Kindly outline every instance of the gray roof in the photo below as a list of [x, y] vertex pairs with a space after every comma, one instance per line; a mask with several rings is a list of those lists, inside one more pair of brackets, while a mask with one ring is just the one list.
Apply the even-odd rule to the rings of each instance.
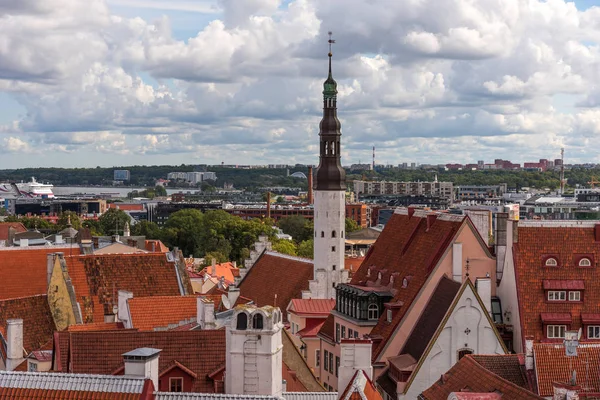
[[115, 393], [142, 393], [145, 380], [144, 378], [138, 378], [118, 376], [63, 373], [0, 371], [0, 387], [15, 388], [23, 388], [53, 390], [87, 391]]
[[145, 348], [138, 348], [123, 354], [122, 355], [122, 356], [135, 357], [151, 357], [157, 355], [162, 351], [161, 349], [149, 348], [143, 347]]
[[284, 392], [281, 397], [264, 395], [245, 395], [223, 394], [199, 393], [182, 393], [160, 392], [155, 392], [155, 400], [208, 400], [212, 399], [231, 400], [239, 399], [252, 400], [333, 400], [337, 400], [338, 394], [337, 392]]

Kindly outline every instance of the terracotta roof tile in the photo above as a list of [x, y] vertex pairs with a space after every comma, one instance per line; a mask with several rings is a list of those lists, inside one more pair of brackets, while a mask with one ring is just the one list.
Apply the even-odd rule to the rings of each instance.
[[39, 349], [52, 339], [53, 332], [56, 329], [48, 303], [47, 295], [39, 295], [12, 299], [8, 299], [0, 301], [0, 334], [5, 335], [6, 323], [8, 319], [23, 319], [23, 345], [27, 353]]
[[525, 373], [524, 356], [515, 354], [507, 354], [505, 355], [470, 355], [473, 359], [487, 370], [516, 385], [529, 390], [532, 390], [527, 380]]
[[145, 240], [145, 248], [147, 251], [154, 252], [166, 253], [169, 252], [169, 249], [162, 241], [158, 240]]
[[[132, 292], [134, 297], [157, 296], [177, 296], [181, 294], [175, 264], [167, 261], [165, 254], [157, 253], [148, 253], [144, 254], [114, 254], [65, 257], [68, 269], [82, 313], [84, 323], [104, 321], [104, 314], [112, 314], [112, 306], [117, 303], [116, 295], [119, 290], [127, 290]], [[185, 279], [187, 292], [192, 293], [191, 286], [189, 280]]]
[[[410, 216], [402, 213], [394, 213], [387, 224], [376, 242], [370, 249], [364, 261], [352, 278], [351, 284], [365, 286], [367, 281], [373, 281], [377, 279], [379, 271], [385, 270], [382, 279], [381, 286], [389, 285], [391, 275], [396, 274], [392, 288], [395, 294], [392, 302], [401, 302], [405, 305], [399, 309], [394, 316], [391, 323], [387, 322], [386, 313], [382, 313], [377, 325], [371, 330], [371, 335], [382, 338], [378, 345], [374, 346], [373, 359], [375, 361], [425, 282], [429, 274], [437, 263], [445, 250], [467, 219], [459, 216], [439, 215], [432, 223], [429, 230], [426, 215], [415, 215]], [[409, 277], [409, 285], [405, 288], [401, 288], [405, 277]]]
[[234, 284], [234, 277], [238, 274], [239, 276], [239, 269], [234, 266], [232, 262], [225, 262], [227, 263], [216, 264], [213, 271], [212, 266], [208, 266], [201, 270], [199, 274], [203, 277], [205, 273], [212, 277], [218, 279], [223, 277], [228, 284]]
[[2, 285], [0, 292], [0, 300], [4, 299], [37, 295], [43, 294], [47, 294], [47, 254], [59, 252], [76, 254], [80, 254], [80, 250], [78, 246], [65, 248], [59, 247], [33, 249], [29, 248], [25, 249], [0, 249], [0, 281]]
[[71, 332], [94, 331], [102, 331], [119, 330], [124, 329], [123, 323], [119, 322], [106, 323], [104, 322], [97, 323], [92, 323], [75, 325], [71, 325], [66, 329]]
[[527, 390], [495, 374], [476, 361], [470, 355], [466, 355], [435, 383], [429, 388], [422, 393], [424, 400], [446, 400], [451, 392], [493, 393], [498, 390], [502, 395], [502, 400], [515, 400], [542, 399], [542, 398]]
[[367, 376], [363, 370], [357, 370], [340, 397], [340, 399], [347, 400], [383, 400], [380, 394], [377, 390], [371, 379]]
[[9, 230], [11, 227], [15, 229], [16, 233], [25, 232], [27, 231], [27, 229], [22, 223], [18, 222], [3, 222], [1, 223], [0, 224], [0, 241], [4, 241], [8, 240], [9, 232]]
[[[282, 255], [275, 253], [267, 252], [262, 254], [249, 271], [239, 285], [240, 293], [244, 297], [252, 299], [257, 306], [261, 307], [266, 305], [277, 306], [284, 310], [293, 298], [301, 298], [301, 291], [309, 289], [309, 281], [313, 276], [313, 262], [310, 260]], [[287, 322], [287, 313], [283, 313], [283, 318]]]
[[[195, 373], [198, 378], [194, 380], [193, 391], [214, 393], [214, 382], [208, 378], [208, 374], [224, 363], [226, 350], [225, 335], [225, 330], [171, 331], [137, 332], [128, 330], [108, 332], [58, 332], [59, 342], [66, 336], [66, 347], [63, 342], [55, 349], [56, 355], [61, 361], [63, 371], [67, 370], [74, 373], [97, 374], [112, 374], [124, 367], [122, 354], [137, 348], [146, 347], [161, 349], [159, 360], [159, 372], [162, 373], [176, 361]], [[67, 358], [67, 363], [62, 361]]]
[[[530, 336], [539, 341], [546, 338], [541, 318], [541, 313], [572, 314], [572, 323], [570, 329], [576, 330], [581, 327], [581, 313], [600, 313], [600, 269], [596, 266], [600, 258], [600, 242], [595, 242], [594, 227], [546, 227], [518, 226], [518, 243], [514, 246], [516, 278], [523, 337]], [[577, 287], [584, 285], [581, 302], [547, 302], [544, 285], [556, 284], [551, 282], [559, 282], [561, 286], [566, 282], [570, 282], [567, 286], [577, 283]], [[584, 256], [592, 260], [592, 267], [578, 267], [578, 259]], [[559, 267], [546, 267], [544, 261], [550, 256], [556, 257]]]
[[600, 375], [596, 372], [600, 370], [600, 344], [580, 344], [577, 349], [577, 357], [566, 357], [564, 345], [559, 344], [535, 343], [533, 348], [539, 393], [542, 396], [552, 396], [553, 392], [553, 382], [568, 383], [574, 369], [576, 372], [577, 382], [582, 388], [580, 395], [586, 392], [600, 392]]
[[52, 400], [138, 400], [142, 399], [141, 394], [131, 393], [117, 393], [95, 392], [76, 390], [56, 390], [42, 389], [20, 388], [8, 388], [0, 387], [0, 400], [31, 400], [35, 399]]
[[[128, 300], [131, 318], [132, 326], [142, 331], [150, 331], [156, 328], [166, 328], [172, 324], [178, 325], [184, 321], [188, 324], [192, 318], [196, 319], [197, 313], [197, 296], [153, 296], [151, 297], [135, 297]], [[220, 295], [218, 300], [220, 301]]]
[[335, 299], [292, 299], [291, 304], [294, 309], [289, 311], [296, 314], [309, 315], [328, 315], [335, 306]]

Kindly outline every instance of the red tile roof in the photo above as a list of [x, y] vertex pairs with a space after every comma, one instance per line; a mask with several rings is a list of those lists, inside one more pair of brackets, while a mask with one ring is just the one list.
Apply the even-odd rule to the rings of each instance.
[[14, 248], [0, 250], [0, 282], [2, 282], [0, 293], [0, 299], [4, 299], [37, 295], [43, 294], [47, 294], [47, 255], [50, 253], [63, 252], [67, 254], [80, 254], [79, 246], [74, 246], [69, 248], [57, 247], [32, 249], [28, 248], [23, 250]]
[[351, 257], [345, 258], [344, 263], [344, 268], [349, 271], [352, 274], [357, 271], [360, 266], [364, 260], [365, 259], [364, 255], [363, 257]]
[[369, 377], [365, 373], [363, 370], [357, 370], [340, 397], [340, 399], [349, 400], [382, 400], [382, 397]]
[[49, 306], [46, 294], [12, 299], [0, 300], [0, 334], [5, 335], [6, 323], [8, 319], [23, 319], [23, 342], [24, 348], [27, 353], [39, 349], [52, 339], [53, 332], [56, 328]]
[[[523, 339], [527, 336], [532, 336], [536, 342], [546, 338], [541, 317], [541, 313], [572, 314], [572, 323], [570, 329], [576, 330], [582, 327], [580, 314], [600, 314], [600, 270], [596, 264], [600, 257], [600, 242], [595, 242], [594, 227], [562, 227], [518, 226], [518, 242], [514, 247], [515, 271]], [[570, 282], [567, 286], [585, 286], [581, 297], [583, 302], [548, 302], [544, 285], [555, 285], [555, 282]], [[592, 260], [592, 267], [578, 267], [577, 259], [584, 255]], [[546, 267], [544, 261], [550, 254], [557, 259], [559, 267]]]
[[473, 359], [487, 370], [516, 385], [531, 391], [533, 389], [528, 382], [525, 370], [525, 358], [523, 354], [490, 355], [474, 355], [470, 355]]
[[[438, 215], [429, 228], [426, 216], [416, 214], [411, 216], [404, 214], [394, 213], [387, 224], [376, 242], [370, 249], [360, 268], [353, 276], [351, 284], [362, 286], [367, 286], [367, 281], [372, 287], [372, 282], [378, 279], [378, 273], [382, 272], [381, 286], [388, 285], [391, 277], [395, 275], [391, 291], [396, 294], [391, 302], [400, 302], [404, 304], [394, 316], [392, 322], [388, 324], [386, 313], [382, 313], [378, 322], [371, 332], [371, 336], [383, 338], [378, 344], [374, 345], [373, 360], [377, 359], [387, 342], [420, 290], [432, 270], [459, 230], [468, 219], [461, 216], [447, 215]], [[409, 278], [409, 285], [405, 288], [401, 287], [405, 277]]]
[[195, 373], [198, 378], [193, 381], [193, 392], [214, 393], [214, 383], [207, 375], [225, 363], [226, 344], [225, 339], [225, 330], [214, 330], [174, 331], [139, 332], [127, 330], [114, 332], [58, 332], [58, 347], [55, 340], [55, 360], [61, 360], [59, 372], [69, 371], [74, 373], [101, 374], [111, 375], [124, 367], [122, 354], [137, 348], [146, 347], [161, 349], [159, 360], [159, 373], [163, 373], [176, 361]]
[[96, 392], [76, 390], [56, 390], [42, 389], [20, 388], [10, 388], [0, 387], [0, 400], [31, 400], [35, 399], [54, 400], [142, 400], [142, 394], [136, 393], [118, 393]]
[[106, 323], [104, 322], [99, 322], [97, 323], [92, 323], [76, 325], [71, 325], [66, 329], [71, 332], [94, 331], [105, 331], [125, 329], [123, 323], [119, 322]]
[[335, 299], [292, 299], [291, 301], [290, 310], [293, 314], [310, 315], [320, 315], [327, 316], [334, 307], [336, 302]]
[[169, 249], [162, 241], [158, 240], [145, 240], [145, 248], [147, 251], [154, 252], [166, 253], [169, 252]]
[[[147, 253], [143, 254], [114, 254], [65, 257], [68, 269], [81, 310], [84, 323], [104, 321], [104, 314], [112, 314], [112, 308], [117, 302], [116, 295], [119, 290], [127, 290], [132, 292], [134, 297], [157, 296], [176, 296], [181, 294], [175, 264], [167, 261], [165, 254], [157, 253]], [[184, 279], [187, 293], [192, 293], [192, 289], [188, 279]]]
[[315, 337], [319, 332], [321, 328], [325, 323], [326, 320], [321, 318], [317, 319], [313, 318], [306, 319], [306, 324], [305, 328], [297, 332], [297, 335], [303, 338], [306, 337]]
[[577, 384], [583, 388], [580, 395], [586, 392], [600, 392], [600, 375], [597, 373], [600, 369], [600, 344], [580, 344], [577, 349], [577, 357], [566, 357], [564, 345], [560, 344], [535, 343], [533, 348], [539, 395], [544, 396], [552, 396], [553, 392], [553, 382], [568, 383], [572, 375], [572, 370], [576, 371]]
[[[301, 291], [309, 289], [309, 282], [313, 277], [313, 264], [312, 260], [283, 255], [276, 253], [266, 252], [261, 255], [241, 282], [239, 288], [242, 296], [252, 299], [257, 306], [271, 305], [285, 309], [293, 298], [301, 298]], [[286, 313], [283, 313], [283, 318], [287, 321]]]
[[[173, 323], [177, 325], [184, 321], [189, 321], [197, 316], [197, 296], [154, 296], [150, 297], [135, 297], [128, 300], [132, 326], [141, 331], [150, 331], [156, 328], [166, 328]], [[218, 300], [220, 301], [220, 295]]]
[[227, 263], [216, 264], [214, 268], [215, 270], [213, 274], [213, 266], [208, 266], [201, 270], [199, 274], [203, 277], [205, 273], [206, 274], [217, 279], [223, 277], [228, 284], [234, 284], [234, 277], [238, 274], [239, 276], [239, 269], [234, 266], [232, 262], [225, 262]]
[[9, 232], [9, 228], [13, 227], [16, 231], [16, 233], [25, 232], [27, 231], [27, 229], [22, 223], [18, 222], [3, 222], [1, 223], [0, 224], [0, 241], [4, 241], [8, 240]]
[[585, 290], [584, 280], [543, 280], [543, 286], [544, 290]]
[[485, 368], [482, 364], [478, 363], [472, 356], [466, 355], [435, 383], [429, 388], [422, 393], [424, 400], [447, 400], [450, 393], [457, 392], [467, 392], [485, 394], [493, 393], [497, 391], [501, 393], [503, 400], [515, 400], [542, 399], [542, 398]]
[[144, 205], [135, 203], [133, 204], [129, 203], [110, 203], [108, 208], [117, 208], [124, 211], [143, 211], [144, 209]]

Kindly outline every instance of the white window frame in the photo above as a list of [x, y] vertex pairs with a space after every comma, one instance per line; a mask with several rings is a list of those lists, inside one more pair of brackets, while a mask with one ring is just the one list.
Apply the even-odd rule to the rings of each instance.
[[[590, 339], [600, 339], [600, 325], [588, 325], [587, 328], [587, 338]], [[590, 333], [591, 332], [594, 334], [590, 335]]]
[[175, 392], [177, 391], [172, 391], [173, 383], [174, 382], [180, 382], [181, 384], [181, 391], [178, 392], [184, 392], [184, 381], [183, 377], [170, 377], [169, 380], [169, 392], [177, 393]]
[[566, 291], [562, 291], [553, 290], [549, 291], [547, 297], [548, 301], [566, 301]]
[[581, 292], [579, 291], [569, 291], [569, 301], [577, 302], [581, 301]]
[[379, 307], [377, 304], [373, 303], [370, 303], [368, 307], [368, 320], [378, 320], [379, 318]]
[[591, 261], [589, 258], [582, 258], [581, 260], [580, 258], [579, 265], [581, 267], [590, 267], [592, 266]]
[[564, 339], [567, 326], [565, 325], [547, 325], [547, 338], [550, 339]]
[[558, 266], [558, 260], [557, 262], [556, 258], [550, 257], [545, 262], [545, 266], [554, 267]]

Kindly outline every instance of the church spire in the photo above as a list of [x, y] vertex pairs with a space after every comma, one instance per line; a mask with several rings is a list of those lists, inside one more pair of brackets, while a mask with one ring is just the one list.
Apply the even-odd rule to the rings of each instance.
[[345, 180], [345, 172], [341, 165], [341, 125], [337, 115], [337, 84], [332, 75], [332, 44], [336, 42], [332, 38], [332, 33], [329, 31], [329, 51], [328, 55], [329, 61], [329, 67], [328, 76], [323, 85], [323, 117], [320, 123], [320, 162], [316, 172], [315, 185], [314, 190], [328, 190], [345, 191], [346, 187]]

